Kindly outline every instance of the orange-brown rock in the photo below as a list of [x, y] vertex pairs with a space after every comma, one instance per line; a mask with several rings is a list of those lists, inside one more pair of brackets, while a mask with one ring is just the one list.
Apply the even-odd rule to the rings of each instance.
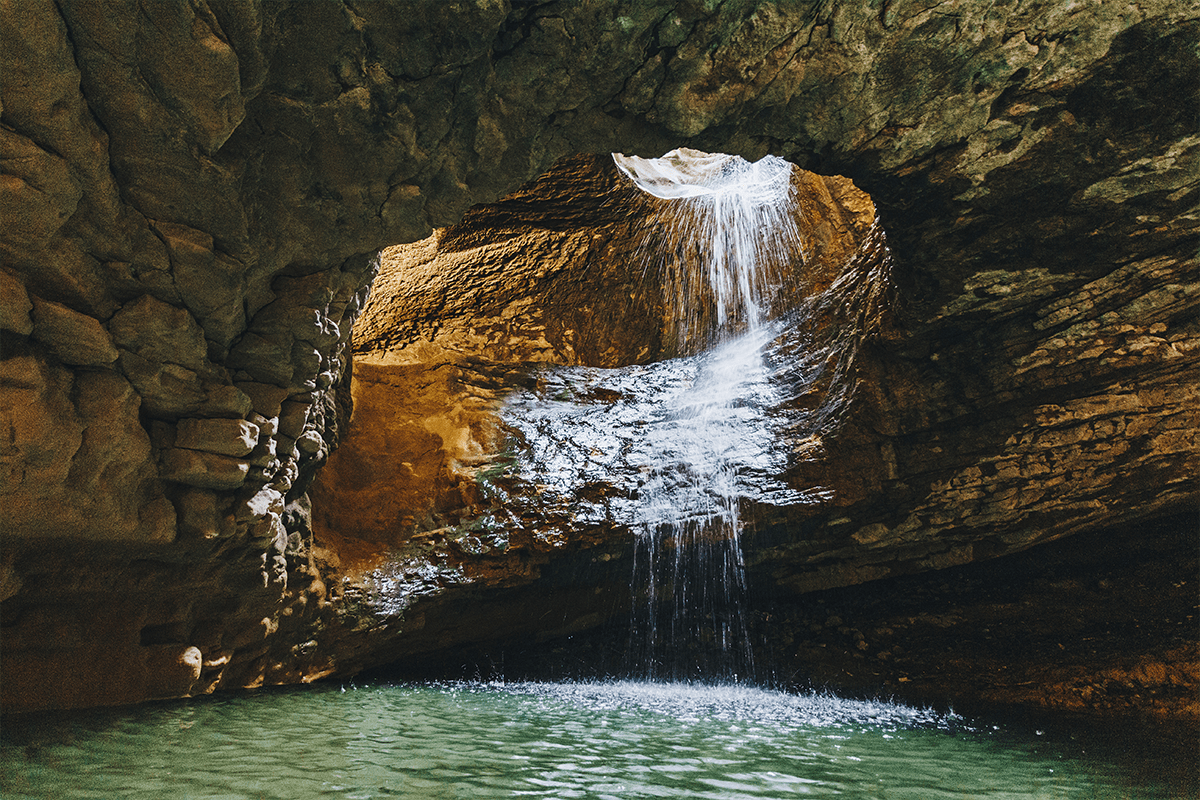
[[[675, 207], [643, 193], [619, 176], [610, 158], [589, 156], [569, 158], [528, 186], [494, 205], [476, 207], [460, 225], [440, 230], [424, 241], [386, 250], [372, 296], [356, 326], [352, 432], [331, 457], [313, 489], [315, 530], [382, 546], [405, 547], [412, 538], [434, 535], [482, 543], [480, 529], [504, 526], [509, 568], [528, 573], [515, 542], [552, 538], [547, 529], [563, 524], [569, 539], [578, 525], [554, 513], [542, 514], [494, 484], [512, 479], [506, 468], [515, 456], [507, 440], [518, 435], [502, 417], [500, 408], [515, 389], [539, 381], [536, 365], [585, 365], [611, 367], [655, 361], [678, 353], [677, 288], [662, 275], [681, 268], [662, 236]], [[872, 228], [875, 208], [848, 181], [796, 171], [794, 181], [809, 248], [809, 260], [785, 280], [811, 294], [827, 290]], [[612, 492], [624, 479], [604, 475]], [[573, 498], [586, 505], [593, 498]]]

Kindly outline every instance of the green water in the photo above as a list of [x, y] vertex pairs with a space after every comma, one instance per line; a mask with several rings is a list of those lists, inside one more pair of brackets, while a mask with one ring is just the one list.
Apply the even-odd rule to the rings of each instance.
[[0, 742], [0, 795], [4, 798], [144, 798], [158, 800], [269, 798], [706, 798], [725, 800], [808, 797], [871, 798], [1150, 798], [1191, 796], [1196, 786], [1182, 787], [1159, 765], [1106, 758], [1074, 736], [1015, 730], [889, 703], [850, 701], [821, 695], [792, 695], [749, 688], [630, 683], [321, 686], [70, 715], [44, 715], [6, 720]]

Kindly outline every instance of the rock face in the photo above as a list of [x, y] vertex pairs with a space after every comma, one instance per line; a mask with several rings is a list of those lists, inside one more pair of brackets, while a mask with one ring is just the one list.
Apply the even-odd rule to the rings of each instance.
[[[585, 388], [591, 372], [555, 373], [543, 368], [556, 366], [617, 367], [648, 364], [705, 348], [704, 328], [716, 328], [711, 296], [696, 297], [698, 330], [681, 333], [678, 278], [692, 256], [671, 237], [678, 205], [648, 196], [619, 174], [609, 157], [579, 156], [563, 160], [536, 181], [498, 203], [474, 208], [461, 223], [418, 243], [387, 249], [371, 300], [356, 324], [353, 419], [350, 437], [332, 457], [314, 488], [317, 529], [389, 546], [404, 546], [413, 534], [443, 529], [452, 536], [478, 527], [484, 517], [504, 522], [505, 536], [542, 538], [561, 524], [569, 534], [587, 527], [585, 517], [607, 518], [610, 530], [630, 524], [599, 507], [609, 495], [629, 495], [642, 466], [589, 459], [587, 443], [560, 420], [551, 438], [575, 439], [571, 460], [590, 477], [574, 488], [552, 489], [548, 464], [529, 463], [530, 479], [522, 479], [510, 468], [526, 446], [514, 442], [538, 435], [514, 424], [506, 407], [526, 388], [543, 395], [543, 385], [559, 385], [583, 406], [612, 404], [619, 396], [638, 404], [637, 389]], [[793, 303], [828, 290], [873, 243], [875, 208], [846, 178], [822, 177], [796, 170], [791, 181], [797, 204], [788, 212], [804, 219], [806, 257], [780, 276], [780, 293]], [[547, 509], [556, 503], [576, 509], [562, 519]]]
[[[5, 224], [0, 232], [0, 411], [4, 424], [0, 581], [4, 711], [115, 703], [348, 673], [404, 649], [450, 644], [464, 604], [488, 603], [487, 559], [444, 556], [436, 538], [410, 570], [379, 569], [385, 553], [334, 533], [314, 541], [307, 485], [341, 438], [348, 413], [350, 336], [385, 245], [419, 240], [580, 152], [657, 155], [679, 145], [756, 157], [772, 152], [822, 175], [843, 174], [872, 196], [894, 255], [892, 315], [857, 352], [853, 408], [820, 459], [798, 463], [789, 481], [840, 487], [831, 506], [763, 520], [751, 544], [752, 571], [796, 592], [984, 558], [1092, 527], [1147, 518], [1197, 503], [1197, 132], [1185, 99], [1200, 91], [1197, 13], [1176, 3], [876, 4], [861, 2], [738, 5], [325, 3], [61, 4], [9, 3], [0, 16], [0, 196]], [[571, 358], [601, 365], [662, 355], [651, 326], [618, 341], [580, 336], [576, 310], [627, 284], [618, 271], [596, 286], [584, 275], [539, 310], [528, 294], [490, 295], [497, 326], [542, 315], [546, 341], [496, 358]], [[367, 334], [383, 353], [420, 338], [435, 351], [498, 346], [505, 330], [473, 327], [471, 289], [438, 272], [445, 298], [426, 294], [404, 325]], [[512, 580], [559, 582], [607, 545], [583, 530], [514, 568], [493, 568], [496, 592]], [[415, 381], [409, 430], [432, 443], [467, 419], [438, 404], [454, 385]], [[473, 503], [468, 485], [411, 514], [434, 531], [438, 514]], [[565, 219], [554, 247], [592, 249]], [[490, 611], [471, 618], [477, 632], [505, 617]], [[414, 481], [434, 470], [431, 457], [412, 461]], [[466, 254], [474, 236], [468, 214], [457, 247]], [[581, 597], [571, 627], [593, 613]], [[361, 482], [361, 465], [338, 473]], [[427, 335], [444, 317], [445, 336]]]

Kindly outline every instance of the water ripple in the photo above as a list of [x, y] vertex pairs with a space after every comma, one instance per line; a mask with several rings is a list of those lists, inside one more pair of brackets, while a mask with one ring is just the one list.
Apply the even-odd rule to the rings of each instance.
[[579, 797], [584, 798], [788, 798], [792, 797], [891, 798], [1035, 798], [1172, 797], [1168, 788], [1143, 781], [1134, 787], [1119, 767], [1036, 737], [1026, 739], [969, 726], [961, 719], [892, 703], [851, 701], [824, 695], [791, 695], [748, 688], [618, 682], [547, 684], [455, 684], [428, 686], [379, 686], [346, 691], [320, 687], [74, 715], [42, 715], [6, 721], [0, 743], [0, 793], [5, 798], [226, 798], [230, 799]]

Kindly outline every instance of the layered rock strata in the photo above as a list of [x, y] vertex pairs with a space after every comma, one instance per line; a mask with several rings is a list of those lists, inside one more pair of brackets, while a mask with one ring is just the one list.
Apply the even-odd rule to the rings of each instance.
[[383, 246], [419, 239], [527, 182], [569, 153], [660, 153], [680, 145], [757, 157], [771, 151], [819, 173], [847, 175], [874, 199], [895, 255], [896, 317], [859, 359], [859, 405], [821, 462], [838, 474], [796, 472], [790, 479], [841, 485], [838, 506], [765, 525], [754, 553], [759, 573], [799, 591], [984, 557], [1115, 520], [1134, 520], [1196, 502], [1196, 131], [1184, 99], [1200, 88], [1195, 10], [1169, 2], [994, 5], [842, 2], [787, 5], [304, 3], [9, 3], [0, 14], [0, 163], [4, 222], [0, 235], [0, 405], [4, 426], [0, 576], [4, 711], [122, 702], [342, 674], [395, 654], [406, 600], [453, 585], [435, 566], [409, 586], [338, 565], [354, 553], [313, 544], [306, 483], [343, 434], [350, 332]]
[[[356, 342], [355, 425], [314, 488], [317, 540], [353, 543], [362, 568], [410, 585], [416, 572], [436, 564], [444, 584], [466, 584], [486, 598], [491, 612], [468, 623], [452, 611], [453, 634], [423, 610], [392, 651], [408, 673], [429, 674], [421, 659], [469, 673], [502, 662], [519, 671], [547, 658], [571, 675], [571, 647], [594, 647], [596, 639], [560, 637], [625, 622], [633, 570], [631, 541], [640, 529], [615, 511], [614, 499], [636, 496], [638, 464], [616, 461], [573, 488], [524, 485], [513, 462], [539, 458], [510, 427], [505, 399], [550, 378], [542, 364], [588, 364], [537, 311], [585, 275], [607, 289], [597, 299], [636, 297], [647, 307], [634, 315], [582, 314], [568, 330], [585, 339], [639, 344], [606, 366], [670, 356], [663, 334], [671, 325], [660, 276], [672, 270], [646, 245], [671, 207], [597, 176], [616, 174], [608, 160], [572, 159], [498, 205], [477, 208], [463, 223], [422, 243], [390, 249]], [[1172, 428], [1186, 449], [1195, 428], [1184, 377], [1195, 360], [1172, 359], [1140, 374], [1145, 391], [1180, 406], [1144, 410], [1159, 428], [1140, 440], [1125, 428], [1115, 456], [1141, 446], [1151, 451], [1141, 466], [1115, 458], [1094, 459], [1088, 481], [1077, 478], [1078, 463], [1056, 451], [1063, 441], [1053, 435], [1024, 443], [1047, 467], [1044, 472], [988, 476], [1020, 482], [1030, 502], [1010, 501], [1005, 513], [975, 520], [977, 508], [927, 474], [906, 479], [928, 481], [919, 506], [935, 514], [904, 537], [887, 537], [884, 524], [859, 525], [849, 537], [837, 536], [857, 516], [903, 519], [914, 514], [911, 497], [863, 487], [864, 480], [899, 483], [878, 466], [881, 453], [894, 446], [874, 425], [884, 394], [920, 393], [925, 413], [943, 414], [960, 399], [892, 365], [899, 327], [891, 257], [879, 241], [870, 203], [846, 181], [797, 176], [808, 193], [800, 215], [815, 245], [794, 302], [817, 309], [798, 337], [787, 330], [773, 349], [773, 360], [835, 363], [825, 378], [785, 398], [772, 414], [792, 419], [799, 433], [781, 435], [776, 445], [794, 450], [785, 479], [816, 502], [752, 503], [745, 507], [747, 556], [755, 602], [824, 589], [992, 558], [1077, 530], [1125, 522], [1132, 553], [1143, 521], [1179, 507], [1179, 488], [1189, 487], [1191, 451], [1172, 457]], [[969, 696], [1078, 708], [1083, 701], [1074, 690], [1048, 694], [984, 691], [914, 640], [906, 646], [931, 678], [920, 685], [888, 686], [888, 691], [928, 700], [950, 684]], [[1195, 715], [1186, 688], [1194, 685], [1195, 648], [1167, 647], [1128, 636], [1126, 657], [1164, 663], [1173, 678], [1159, 714]], [[1104, 679], [1112, 665], [1086, 657], [1063, 672], [1053, 660], [1009, 665], [1024, 674], [1067, 674], [1072, 685], [1094, 682], [1085, 705], [1105, 713], [1127, 713], [1126, 684]], [[1180, 469], [1125, 517], [1113, 511], [1100, 515], [1073, 492], [1107, 492], [1124, 476], [1155, 469], [1167, 459]], [[476, 316], [422, 314], [422, 277], [444, 274], [472, 291]], [[786, 670], [868, 690], [859, 675], [881, 675], [851, 661], [830, 672], [823, 658], [804, 668], [802, 652]], [[801, 641], [809, 622], [758, 610], [764, 642]], [[599, 206], [582, 187], [597, 185], [629, 209], [629, 220], [614, 222], [611, 207], [589, 227], [584, 210]], [[820, 395], [838, 392], [847, 404], [815, 431], [801, 420]], [[939, 427], [937, 444], [923, 443], [929, 462], [958, 458], [941, 441], [965, 442], [972, 433]], [[568, 402], [599, 409], [630, 401], [616, 392], [574, 390]], [[1104, 452], [1107, 427], [1072, 440], [1080, 449]], [[630, 667], [608, 650], [594, 658], [581, 656], [616, 671]], [[1144, 589], [1126, 603], [1146, 616], [1156, 607]], [[420, 610], [439, 589], [436, 578], [411, 596]], [[578, 446], [580, 475], [589, 472], [587, 444], [586, 433]], [[945, 347], [937, 358], [970, 357], [961, 343]], [[1188, 537], [1188, 526], [1177, 523], [1162, 537]], [[547, 435], [570, 439], [581, 434], [564, 426]], [[570, 582], [594, 588], [594, 597], [571, 592]], [[999, 411], [988, 415], [991, 425], [1014, 424]], [[780, 653], [768, 653], [766, 670], [779, 669]], [[842, 249], [819, 246], [836, 231]], [[560, 244], [571, 239], [595, 245], [581, 250]], [[551, 642], [541, 656], [528, 639]], [[570, 231], [557, 229], [562, 216], [573, 219]], [[541, 196], [560, 198], [551, 208], [541, 207]], [[535, 598], [558, 598], [550, 611]], [[777, 373], [786, 385], [796, 367]], [[1180, 611], [1170, 624], [1188, 626]], [[963, 652], [955, 664], [975, 663]]]
[[[561, 487], [530, 457], [528, 441], [511, 415], [511, 400], [525, 390], [556, 384], [584, 408], [640, 399], [611, 389], [586, 387], [587, 373], [555, 375], [553, 367], [617, 367], [650, 363], [680, 354], [674, 274], [684, 267], [684, 257], [662, 238], [675, 206], [640, 192], [619, 174], [609, 157], [582, 156], [565, 159], [533, 183], [496, 204], [477, 207], [458, 225], [440, 230], [426, 241], [386, 249], [373, 295], [355, 329], [352, 431], [311, 489], [316, 540], [348, 555], [342, 566], [407, 585], [420, 573], [444, 575], [447, 583], [466, 583], [478, 590], [518, 586], [539, 580], [543, 566], [569, 552], [606, 547], [605, 561], [626, 567], [633, 534], [630, 519], [614, 519], [611, 498], [633, 499], [644, 465], [589, 458], [587, 436], [562, 423], [548, 435], [566, 441], [583, 479]], [[796, 171], [792, 183], [806, 230], [807, 262], [783, 283], [799, 301], [809, 295], [847, 295], [830, 290], [858, 254], [872, 251], [878, 229], [871, 200], [845, 179]], [[387, 621], [390, 600], [379, 597], [380, 617]], [[418, 647], [408, 628], [401, 648]]]

